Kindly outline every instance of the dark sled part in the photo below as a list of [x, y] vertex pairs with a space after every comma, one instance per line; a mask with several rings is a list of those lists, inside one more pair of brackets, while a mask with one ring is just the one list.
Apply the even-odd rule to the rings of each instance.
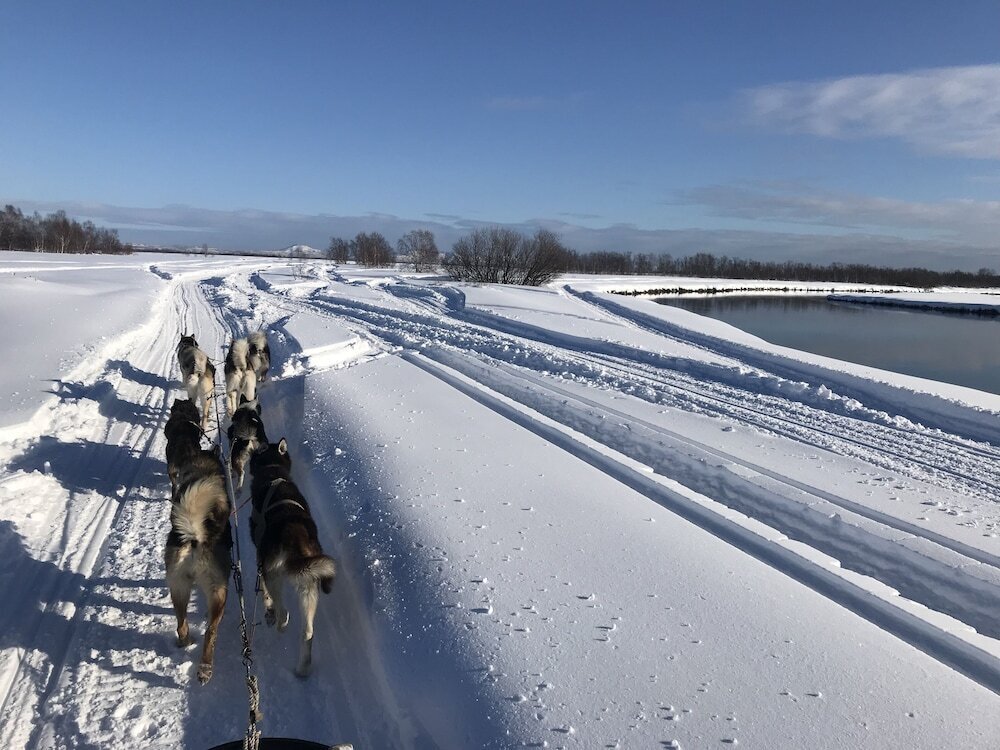
[[[259, 741], [259, 750], [353, 750], [353, 746], [349, 744], [328, 744], [289, 738], [275, 738], [261, 737]], [[209, 750], [243, 750], [243, 740], [237, 740], [213, 747]]]

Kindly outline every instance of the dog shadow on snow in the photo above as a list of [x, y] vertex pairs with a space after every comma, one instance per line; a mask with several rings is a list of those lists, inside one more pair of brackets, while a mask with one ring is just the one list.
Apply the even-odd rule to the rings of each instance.
[[122, 502], [126, 493], [122, 489], [136, 485], [155, 490], [161, 486], [161, 477], [166, 475], [166, 465], [164, 461], [127, 446], [113, 445], [85, 440], [65, 442], [50, 436], [42, 436], [21, 454], [10, 461], [6, 467], [11, 471], [36, 472], [51, 476], [68, 492], [77, 494], [95, 492]]
[[[142, 632], [129, 625], [118, 627], [78, 616], [85, 607], [114, 608], [124, 614], [169, 615], [173, 610], [168, 606], [119, 601], [92, 589], [103, 579], [89, 580], [81, 574], [65, 570], [52, 562], [35, 559], [25, 545], [24, 540], [10, 521], [0, 521], [0, 557], [4, 562], [0, 576], [0, 589], [12, 598], [0, 614], [0, 649], [20, 649], [27, 653], [37, 651], [46, 654], [49, 663], [74, 668], [74, 656], [89, 664], [95, 664], [108, 673], [127, 673], [151, 686], [176, 686], [176, 678], [116, 663], [112, 654], [138, 651], [177, 658], [172, 641], [161, 632]], [[78, 613], [67, 618], [67, 612]], [[79, 644], [79, 654], [73, 648]]]
[[[90, 400], [97, 403], [99, 412], [103, 417], [118, 422], [125, 422], [144, 427], [152, 427], [155, 423], [161, 410], [120, 398], [114, 385], [106, 380], [101, 380], [89, 386], [78, 382], [53, 379], [51, 388], [45, 392], [55, 395], [65, 402], [77, 402], [81, 400]], [[164, 387], [169, 390], [178, 384], [163, 378]]]

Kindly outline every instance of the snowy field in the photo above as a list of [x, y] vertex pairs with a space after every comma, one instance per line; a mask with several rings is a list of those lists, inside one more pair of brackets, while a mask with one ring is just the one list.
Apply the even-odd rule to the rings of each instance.
[[[0, 254], [0, 312], [7, 332], [0, 353], [0, 748], [206, 748], [243, 735], [247, 713], [235, 596], [222, 621], [213, 680], [202, 687], [194, 676], [199, 648], [177, 649], [161, 557], [170, 515], [162, 429], [171, 402], [182, 393], [174, 351], [179, 334], [190, 331], [217, 361], [231, 337], [264, 327], [271, 340], [274, 379], [260, 393], [270, 439], [288, 438], [297, 482], [311, 502], [325, 549], [340, 561], [340, 575], [317, 613], [313, 676], [295, 678], [296, 614], [284, 635], [259, 624], [254, 631], [255, 670], [261, 682], [264, 733], [372, 748], [1000, 748], [1000, 396], [853, 365], [770, 345], [727, 325], [646, 300], [605, 294], [629, 286], [628, 278], [565, 278], [544, 289], [467, 286], [401, 272], [345, 269], [314, 261], [141, 255], [124, 258]], [[253, 580], [254, 558], [245, 512], [239, 517], [245, 576]], [[205, 603], [196, 597], [194, 624], [200, 638]], [[679, 279], [653, 279], [644, 286], [678, 286]]]

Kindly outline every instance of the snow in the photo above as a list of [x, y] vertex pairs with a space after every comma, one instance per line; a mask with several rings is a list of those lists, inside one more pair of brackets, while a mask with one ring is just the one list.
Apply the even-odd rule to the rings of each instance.
[[[717, 321], [605, 290], [677, 286], [680, 279], [566, 278], [540, 289], [456, 284], [434, 276], [333, 266], [320, 261], [147, 255], [114, 259], [10, 253], [0, 256], [0, 316], [18, 331], [0, 349], [0, 589], [8, 605], [0, 614], [0, 747], [205, 748], [243, 735], [247, 707], [234, 596], [221, 626], [214, 679], [203, 688], [194, 677], [197, 649], [177, 650], [161, 559], [169, 512], [162, 425], [179, 387], [174, 347], [181, 332], [192, 332], [217, 361], [231, 337], [263, 327], [271, 338], [273, 379], [259, 392], [268, 435], [289, 440], [296, 480], [310, 501], [325, 549], [339, 559], [340, 575], [317, 613], [313, 674], [307, 682], [294, 677], [296, 612], [289, 633], [254, 628], [254, 669], [261, 682], [264, 733], [374, 748], [569, 747], [991, 747], [1000, 744], [995, 716], [1000, 688], [1000, 527], [999, 396], [846, 363], [771, 345]], [[244, 513], [238, 519], [250, 619], [263, 620], [252, 590], [254, 557]], [[972, 299], [951, 289], [932, 298], [936, 305]]]

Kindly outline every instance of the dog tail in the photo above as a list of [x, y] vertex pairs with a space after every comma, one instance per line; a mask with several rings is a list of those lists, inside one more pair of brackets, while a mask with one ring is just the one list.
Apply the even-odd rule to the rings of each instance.
[[228, 516], [228, 499], [220, 476], [214, 475], [195, 480], [179, 488], [171, 507], [171, 529], [179, 535], [183, 542], [202, 544], [214, 544], [222, 530], [221, 526]]
[[309, 583], [314, 584], [318, 583], [324, 593], [330, 593], [336, 574], [336, 564], [334, 559], [324, 554], [296, 559], [287, 563], [290, 574], [299, 583]]
[[234, 365], [236, 370], [246, 370], [248, 366], [249, 345], [247, 339], [241, 338], [232, 340], [229, 352], [230, 357]]

